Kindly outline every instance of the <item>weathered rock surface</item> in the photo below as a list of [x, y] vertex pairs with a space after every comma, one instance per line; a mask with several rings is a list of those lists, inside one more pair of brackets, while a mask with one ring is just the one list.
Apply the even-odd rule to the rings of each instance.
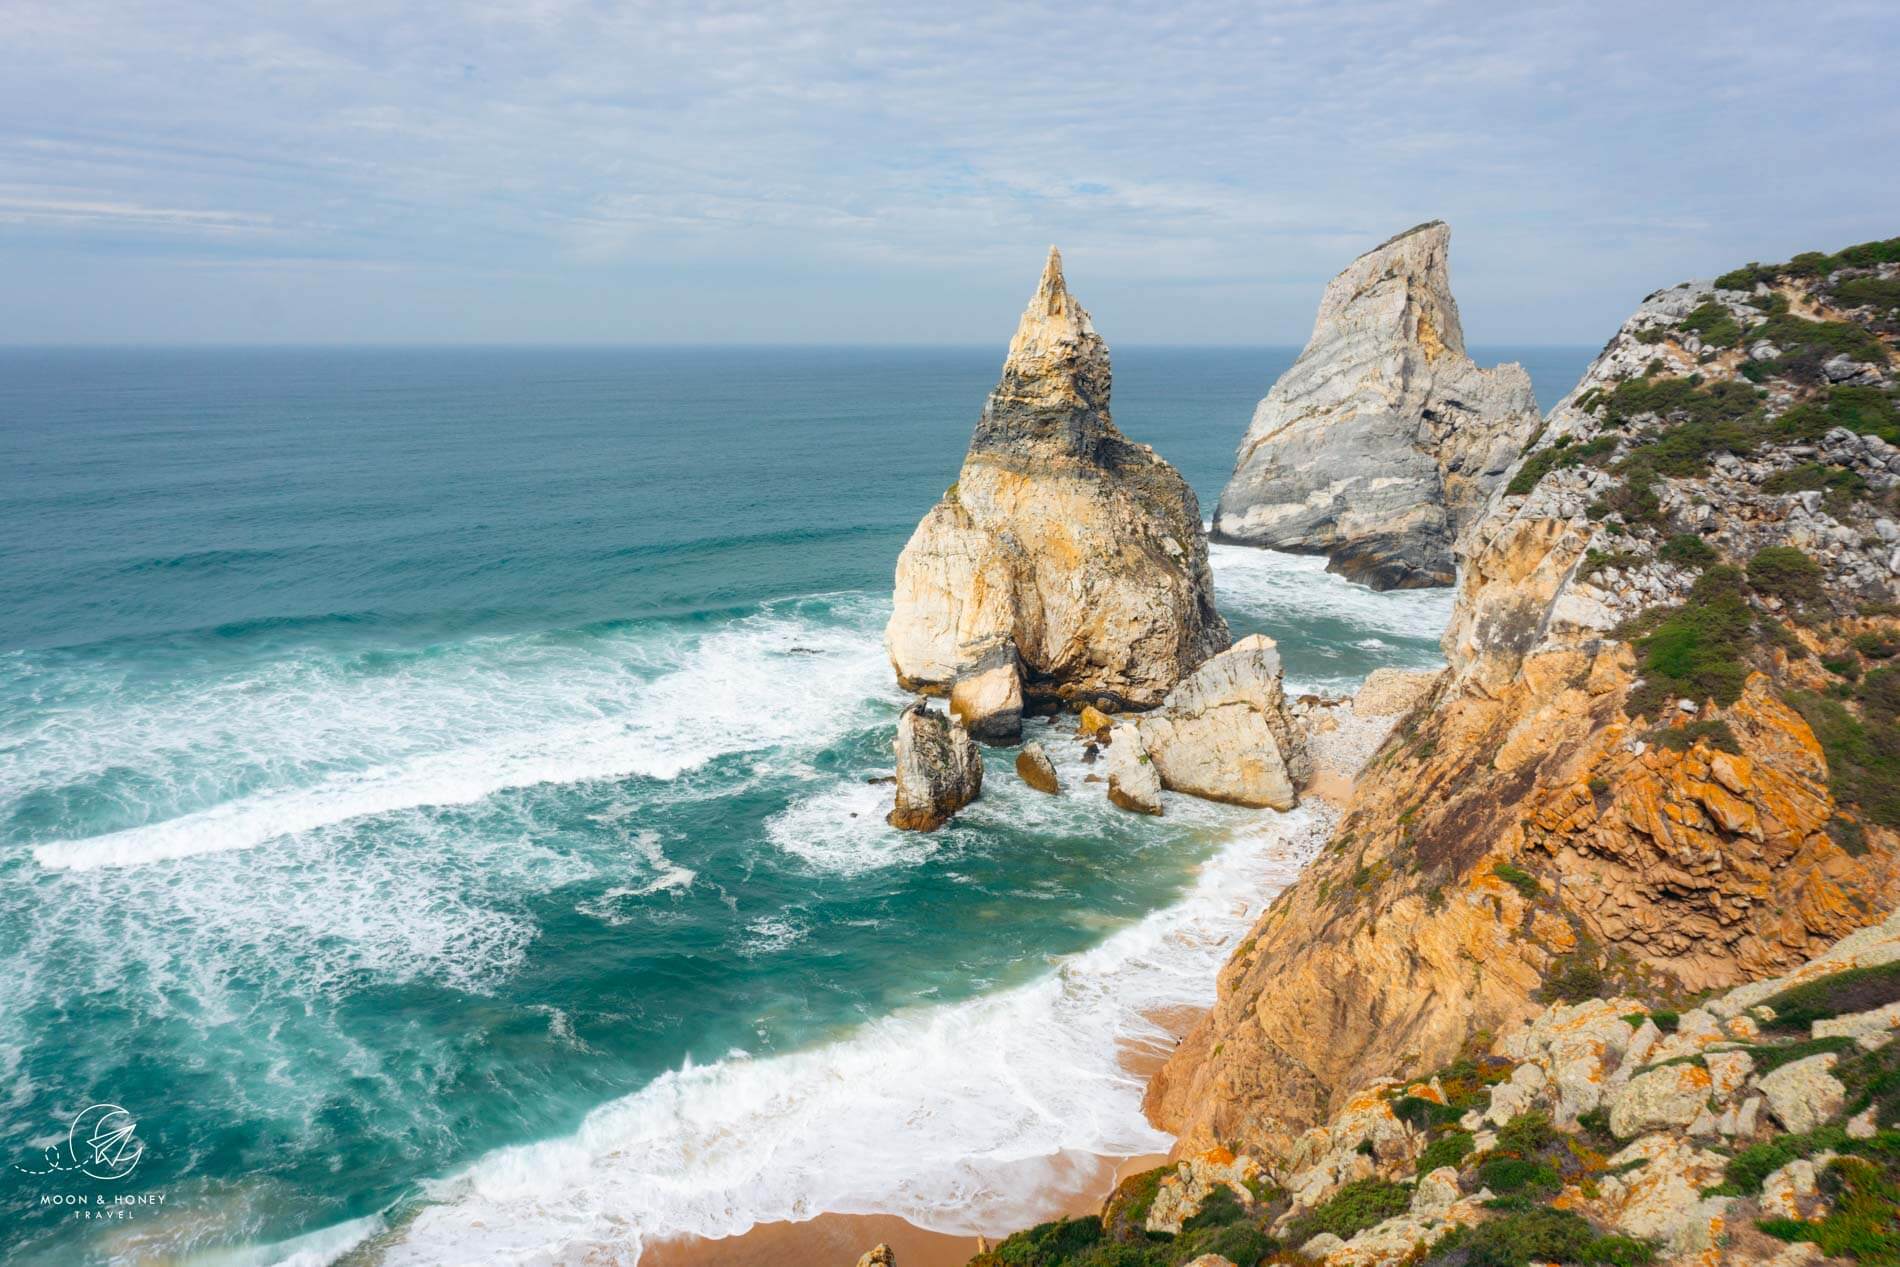
[[1130, 722], [1116, 724], [1111, 733], [1107, 761], [1107, 797], [1117, 807], [1133, 812], [1154, 815], [1163, 814], [1161, 798], [1162, 786], [1153, 762], [1143, 744], [1139, 728]]
[[886, 819], [893, 826], [904, 830], [931, 831], [943, 825], [955, 812], [978, 797], [984, 771], [979, 750], [963, 726], [955, 720], [933, 711], [919, 698], [899, 715], [893, 746], [896, 758], [895, 806]]
[[887, 646], [899, 680], [908, 689], [951, 694], [973, 732], [999, 741], [1015, 737], [1024, 703], [1107, 703], [1117, 708], [1153, 708], [1180, 679], [1229, 642], [1227, 627], [1217, 612], [1197, 499], [1179, 473], [1148, 447], [1130, 442], [1111, 421], [1109, 351], [1064, 282], [1059, 255], [1052, 249], [1039, 286], [1012, 341], [999, 383], [985, 406], [957, 481], [922, 521], [899, 558]]
[[[1730, 294], [1705, 287], [1683, 298], [1651, 298], [1597, 360], [1534, 448], [1591, 445], [1603, 464], [1557, 462], [1526, 492], [1503, 485], [1460, 546], [1468, 555], [1444, 646], [1449, 670], [1359, 780], [1335, 839], [1251, 930], [1252, 953], [1223, 969], [1216, 1004], [1150, 1083], [1149, 1114], [1191, 1149], [1217, 1141], [1263, 1151], [1284, 1147], [1357, 1085], [1446, 1062], [1473, 1031], [1502, 1029], [1541, 1010], [1536, 997], [1554, 975], [1604, 973], [1617, 961], [1635, 976], [1692, 991], [1729, 988], [1785, 972], [1882, 916], [1900, 890], [1900, 834], [1839, 797], [1844, 786], [1796, 701], [1840, 689], [1822, 662], [1900, 635], [1887, 607], [1897, 596], [1878, 501], [1776, 494], [1774, 481], [1823, 460], [1886, 497], [1900, 482], [1881, 438], [1842, 432], [1808, 445], [1770, 440], [1746, 459], [1718, 453], [1703, 473], [1657, 479], [1655, 524], [1603, 512], [1621, 445], [1658, 442], [1682, 417], [1635, 416], [1612, 427], [1594, 403], [1658, 361], [1685, 381], [1673, 391], [1706, 391], [1723, 381], [1745, 406], [1789, 408], [1827, 388], [1751, 366], [1765, 397], [1741, 371], [1743, 351], [1688, 356], [1662, 327]], [[1769, 545], [1810, 552], [1828, 608], [1799, 623], [1800, 635], [1738, 654], [1733, 700], [1637, 707], [1645, 650], [1617, 635], [1626, 620], [1667, 616], [1712, 560], [1738, 569]], [[1569, 1114], [1601, 1107], [1608, 1089], [1588, 1087], [1593, 1053], [1579, 1051], [1574, 1068], [1553, 1070]], [[1713, 556], [1692, 567], [1667, 561], [1662, 546], [1682, 535], [1704, 544]], [[1793, 628], [1786, 605], [1751, 594], [1750, 620]], [[1690, 1031], [1657, 1043], [1690, 1055], [1708, 1040]], [[1736, 1017], [1713, 1015], [1709, 1030], [1745, 1041]], [[1750, 1110], [1738, 1102], [1726, 1121], [1735, 1129]]]
[[991, 743], [1013, 743], [1020, 738], [1023, 707], [1020, 665], [1013, 643], [993, 647], [978, 662], [955, 677], [949, 689], [949, 710], [966, 728], [974, 738]]
[[1052, 761], [1039, 743], [1030, 742], [1024, 745], [1018, 754], [1015, 763], [1016, 772], [1025, 783], [1036, 790], [1053, 795], [1059, 794], [1061, 790], [1057, 773]]
[[1810, 1131], [1839, 1112], [1845, 1102], [1845, 1087], [1830, 1073], [1840, 1059], [1835, 1053], [1825, 1053], [1792, 1062], [1770, 1072], [1760, 1080], [1760, 1087], [1772, 1115], [1786, 1130], [1796, 1133]]
[[1274, 641], [1255, 634], [1208, 660], [1170, 692], [1159, 709], [1137, 721], [1142, 741], [1164, 788], [1214, 800], [1286, 810], [1297, 804], [1299, 790], [1313, 774], [1303, 729], [1289, 714], [1283, 686], [1283, 667]]
[[896, 1257], [889, 1245], [881, 1243], [860, 1257], [856, 1267], [896, 1267]]
[[1369, 674], [1352, 698], [1352, 708], [1355, 716], [1397, 716], [1405, 714], [1427, 697], [1444, 677], [1442, 670], [1406, 670], [1382, 667]]
[[1330, 569], [1379, 589], [1453, 583], [1455, 539], [1483, 512], [1486, 501], [1537, 426], [1539, 417], [1528, 374], [1514, 363], [1483, 371], [1465, 353], [1461, 324], [1447, 277], [1448, 227], [1436, 221], [1401, 234], [1358, 258], [1326, 288], [1312, 336], [1298, 360], [1261, 401], [1239, 449], [1235, 469], [1220, 498], [1214, 522], [1215, 539], [1286, 550], [1327, 553]]

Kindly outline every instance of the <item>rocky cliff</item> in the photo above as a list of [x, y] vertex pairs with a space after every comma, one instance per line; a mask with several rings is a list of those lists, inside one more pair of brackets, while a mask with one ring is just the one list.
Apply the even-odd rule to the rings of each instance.
[[1022, 707], [1093, 702], [1111, 709], [1154, 707], [1187, 674], [1230, 641], [1216, 608], [1198, 502], [1183, 478], [1147, 446], [1129, 442], [1111, 420], [1109, 351], [1064, 281], [1060, 256], [1054, 249], [1012, 341], [1000, 380], [984, 408], [958, 479], [922, 521], [899, 558], [887, 645], [900, 682], [908, 689], [949, 694], [951, 708], [977, 737], [995, 741], [1017, 737]]
[[1890, 1265], [1900, 1253], [1900, 923], [1900, 914], [1854, 934], [1785, 974], [1725, 992], [1683, 1012], [1655, 1008], [1639, 997], [1610, 997], [1550, 1006], [1496, 1036], [1478, 1035], [1459, 1058], [1434, 1070], [1356, 1087], [1331, 1114], [1272, 1157], [1212, 1147], [1124, 1181], [1098, 1216], [1064, 1220], [1012, 1237], [975, 1260], [975, 1267], [1034, 1264], [1038, 1267], [1240, 1267], [1260, 1263], [1340, 1267], [1529, 1267], [1532, 1263], [1805, 1267], [1843, 1259]]
[[1450, 670], [1374, 758], [1328, 851], [1270, 908], [1220, 976], [1218, 1003], [1151, 1083], [1150, 1113], [1191, 1151], [1224, 1143], [1276, 1157], [1374, 1078], [1408, 1077], [1452, 1059], [1474, 1034], [1525, 1020], [1547, 1003], [1622, 994], [1655, 1004], [1784, 972], [1900, 903], [1900, 636], [1896, 340], [1900, 333], [1900, 240], [1748, 270], [1648, 298], [1550, 418], [1467, 535], [1458, 604], [1444, 643]]
[[1326, 288], [1311, 339], [1298, 359], [1260, 403], [1238, 451], [1235, 469], [1220, 498], [1214, 524], [1216, 539], [1291, 551], [1327, 553], [1332, 570], [1379, 589], [1452, 584], [1454, 541], [1482, 512], [1487, 499], [1538, 423], [1538, 414], [1528, 375], [1516, 364], [1481, 370], [1465, 353], [1461, 323], [1448, 281], [1448, 226], [1434, 221], [1401, 234], [1357, 259]]

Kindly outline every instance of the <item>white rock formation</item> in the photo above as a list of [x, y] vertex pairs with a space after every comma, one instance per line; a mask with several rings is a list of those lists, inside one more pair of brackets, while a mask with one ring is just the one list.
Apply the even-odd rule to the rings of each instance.
[[1297, 804], [1299, 788], [1311, 778], [1312, 770], [1303, 731], [1288, 712], [1283, 686], [1283, 668], [1274, 640], [1254, 634], [1206, 662], [1170, 692], [1159, 710], [1138, 720], [1142, 741], [1165, 788], [1213, 800], [1286, 810]]
[[1538, 426], [1539, 414], [1528, 373], [1514, 363], [1483, 371], [1466, 356], [1458, 311], [1447, 280], [1448, 226], [1433, 222], [1409, 230], [1360, 257], [1328, 285], [1307, 348], [1257, 408], [1218, 506], [1213, 529], [1218, 540], [1331, 556], [1329, 569], [1379, 589], [1451, 584], [1455, 578], [1453, 542], [1482, 513], [1488, 497]]
[[1111, 733], [1107, 762], [1107, 795], [1111, 802], [1120, 808], [1134, 812], [1155, 815], [1162, 814], [1161, 792], [1162, 786], [1153, 762], [1143, 743], [1140, 730], [1135, 724], [1123, 722], [1116, 725]]

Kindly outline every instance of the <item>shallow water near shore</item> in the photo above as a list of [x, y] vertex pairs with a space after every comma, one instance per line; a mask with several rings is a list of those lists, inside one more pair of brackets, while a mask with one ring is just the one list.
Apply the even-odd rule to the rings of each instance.
[[[438, 352], [0, 352], [0, 981], [0, 1256], [13, 1263], [528, 1262], [590, 1247], [610, 1262], [667, 1233], [721, 1234], [825, 1211], [899, 1214], [939, 1231], [993, 1231], [1023, 1217], [1022, 1195], [1060, 1183], [1064, 1160], [1166, 1148], [1139, 1115], [1140, 1082], [1117, 1062], [1117, 1040], [1153, 1036], [1152, 1009], [1211, 1000], [1214, 965], [1327, 829], [1324, 806], [1273, 816], [1175, 798], [1158, 822], [1107, 808], [1062, 725], [1044, 730], [1069, 794], [1041, 798], [991, 752], [985, 798], [948, 830], [922, 837], [886, 829], [889, 726], [901, 704], [879, 642], [896, 551], [955, 470], [999, 352], [702, 349]], [[1324, 574], [1321, 560], [1215, 547], [1218, 597], [1235, 630], [1279, 638], [1294, 690], [1344, 690], [1374, 666], [1434, 664], [1449, 593], [1372, 594]], [[1292, 351], [1118, 349], [1115, 419], [1182, 467], [1210, 508], [1252, 406]], [[146, 1151], [125, 1180], [26, 1174], [88, 1104], [123, 1105]], [[163, 1193], [125, 1219], [85, 1220], [46, 1196]], [[1526, 353], [1546, 405], [1569, 386], [1589, 352]]]

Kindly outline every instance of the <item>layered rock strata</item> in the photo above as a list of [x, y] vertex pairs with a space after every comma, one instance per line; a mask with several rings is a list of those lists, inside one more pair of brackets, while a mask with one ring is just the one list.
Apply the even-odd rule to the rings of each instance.
[[1260, 403], [1240, 446], [1234, 471], [1220, 498], [1214, 522], [1216, 540], [1330, 556], [1329, 569], [1378, 589], [1447, 585], [1455, 579], [1453, 547], [1458, 535], [1480, 515], [1488, 498], [1539, 422], [1529, 376], [1515, 363], [1484, 371], [1467, 356], [1447, 268], [1449, 229], [1434, 221], [1401, 234], [1357, 259], [1326, 288], [1311, 338], [1299, 358]]
[[1098, 703], [1112, 710], [1153, 708], [1179, 680], [1230, 641], [1216, 608], [1198, 502], [1183, 478], [1148, 447], [1127, 441], [1109, 417], [1110, 369], [1107, 347], [1067, 287], [1054, 249], [1012, 341], [1001, 377], [984, 408], [957, 480], [921, 522], [899, 558], [887, 646], [899, 680], [907, 689], [950, 696], [953, 709], [973, 734], [995, 742], [1017, 738], [1023, 708]]
[[895, 806], [886, 819], [893, 826], [904, 830], [931, 831], [943, 825], [955, 812], [978, 797], [984, 772], [980, 752], [961, 722], [933, 711], [920, 698], [899, 714], [893, 746], [896, 759]]

